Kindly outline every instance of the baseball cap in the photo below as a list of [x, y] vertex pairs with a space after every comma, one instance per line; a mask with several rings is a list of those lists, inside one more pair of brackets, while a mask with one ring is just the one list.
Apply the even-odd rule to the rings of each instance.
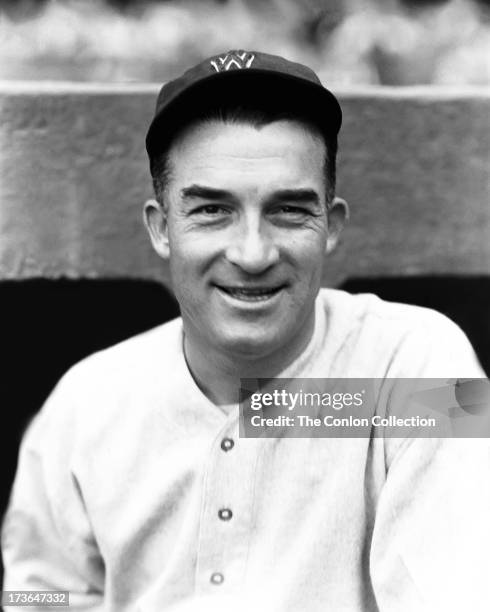
[[189, 69], [179, 77], [164, 84], [158, 95], [155, 113], [146, 137], [146, 148], [150, 159], [163, 150], [180, 127], [198, 114], [217, 108], [226, 100], [239, 105], [242, 100], [252, 100], [256, 107], [272, 110], [279, 105], [299, 112], [313, 122], [324, 135], [336, 137], [341, 126], [342, 112], [336, 97], [323, 85], [315, 72], [306, 66], [275, 55], [255, 51], [231, 50], [224, 53], [210, 57]]

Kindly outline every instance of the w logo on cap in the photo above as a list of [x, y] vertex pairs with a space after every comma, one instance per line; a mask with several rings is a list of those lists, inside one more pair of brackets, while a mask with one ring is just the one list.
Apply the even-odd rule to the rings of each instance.
[[255, 58], [255, 54], [245, 51], [229, 51], [226, 55], [220, 56], [215, 60], [210, 61], [211, 66], [219, 73], [220, 72], [236, 69], [250, 68]]

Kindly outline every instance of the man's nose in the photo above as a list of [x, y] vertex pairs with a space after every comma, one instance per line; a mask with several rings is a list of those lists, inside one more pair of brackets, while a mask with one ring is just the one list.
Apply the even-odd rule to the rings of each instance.
[[249, 220], [239, 227], [230, 244], [227, 249], [226, 254], [228, 260], [249, 274], [259, 274], [266, 271], [270, 267], [274, 265], [279, 259], [279, 250], [272, 237], [269, 233], [266, 228], [261, 227], [260, 221], [256, 220]]

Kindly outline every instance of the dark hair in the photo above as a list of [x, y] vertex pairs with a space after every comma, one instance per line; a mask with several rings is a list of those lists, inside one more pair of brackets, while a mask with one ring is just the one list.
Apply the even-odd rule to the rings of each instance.
[[163, 205], [164, 190], [171, 177], [171, 171], [169, 153], [172, 145], [183, 129], [197, 123], [216, 120], [231, 124], [244, 123], [259, 128], [274, 122], [284, 120], [293, 120], [299, 122], [323, 139], [325, 144], [325, 160], [326, 200], [328, 206], [332, 201], [335, 194], [336, 170], [337, 136], [325, 134], [308, 115], [305, 111], [286, 107], [282, 109], [275, 108], [271, 105], [256, 105], [244, 104], [242, 100], [234, 103], [224, 104], [217, 108], [205, 109], [186, 116], [186, 120], [173, 127], [172, 135], [167, 136], [165, 146], [150, 159], [150, 167], [156, 199], [159, 203]]

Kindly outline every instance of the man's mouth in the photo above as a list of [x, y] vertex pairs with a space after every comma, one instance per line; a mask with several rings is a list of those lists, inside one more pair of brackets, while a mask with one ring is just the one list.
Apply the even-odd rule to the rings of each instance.
[[217, 288], [233, 298], [244, 301], [255, 302], [266, 301], [281, 291], [286, 285], [282, 285], [273, 287], [254, 287], [230, 286], [216, 285]]

